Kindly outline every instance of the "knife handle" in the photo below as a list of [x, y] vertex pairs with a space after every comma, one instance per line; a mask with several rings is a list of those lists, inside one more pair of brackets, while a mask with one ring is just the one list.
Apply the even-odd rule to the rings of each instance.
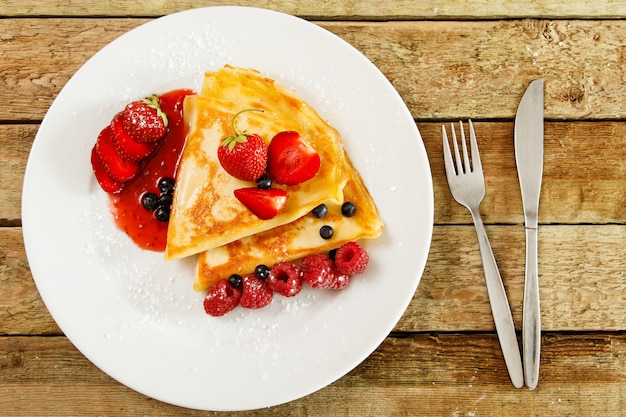
[[478, 211], [470, 209], [476, 229], [485, 278], [490, 303], [496, 329], [504, 358], [509, 374], [511, 381], [516, 388], [521, 388], [524, 384], [524, 376], [520, 351], [512, 315], [504, 286], [482, 220]]
[[540, 361], [541, 337], [541, 325], [538, 274], [538, 252], [537, 243], [538, 237], [536, 228], [526, 228], [526, 269], [524, 293], [523, 316], [523, 329], [522, 336], [525, 380], [527, 387], [532, 390], [536, 388], [538, 381]]

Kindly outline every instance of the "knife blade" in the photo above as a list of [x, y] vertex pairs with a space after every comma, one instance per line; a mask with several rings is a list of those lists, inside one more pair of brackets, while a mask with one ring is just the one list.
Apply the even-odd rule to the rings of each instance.
[[522, 336], [524, 373], [526, 385], [531, 390], [537, 388], [540, 363], [541, 333], [540, 302], [539, 297], [537, 237], [539, 204], [543, 165], [544, 117], [544, 80], [534, 80], [528, 87], [520, 102], [515, 120], [514, 134], [515, 156], [523, 203], [525, 221], [526, 249], [526, 260], [523, 311]]

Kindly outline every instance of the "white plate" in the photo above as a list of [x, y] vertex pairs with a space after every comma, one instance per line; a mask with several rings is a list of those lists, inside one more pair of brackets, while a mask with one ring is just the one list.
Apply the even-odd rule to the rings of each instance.
[[[186, 11], [160, 18], [126, 33], [93, 56], [69, 81], [51, 106], [39, 130], [28, 161], [23, 190], [23, 234], [32, 274], [47, 308], [68, 338], [89, 360], [118, 381], [152, 398], [189, 408], [211, 410], [241, 410], [268, 407], [303, 397], [337, 380], [363, 361], [389, 334], [411, 301], [425, 266], [432, 233], [433, 215], [433, 189], [427, 156], [419, 132], [402, 99], [378, 69], [353, 47], [324, 29], [296, 17], [260, 9], [237, 7], [213, 7]], [[318, 110], [343, 135], [349, 154], [370, 188], [385, 223], [384, 235], [367, 245], [372, 261], [364, 275], [354, 279], [348, 288], [340, 292], [307, 289], [291, 300], [277, 295], [270, 306], [261, 310], [237, 309], [222, 318], [210, 318], [202, 310], [203, 294], [191, 290], [193, 260], [164, 262], [161, 254], [139, 250], [113, 223], [105, 196], [91, 174], [89, 155], [98, 133], [128, 101], [156, 92], [161, 93], [179, 87], [199, 88], [204, 71], [216, 70], [225, 64], [253, 68], [289, 87]]]

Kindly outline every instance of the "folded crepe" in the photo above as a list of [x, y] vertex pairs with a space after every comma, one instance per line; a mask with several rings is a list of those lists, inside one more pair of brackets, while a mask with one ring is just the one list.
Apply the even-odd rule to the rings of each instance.
[[[176, 186], [168, 229], [165, 259], [177, 259], [203, 252], [258, 233], [292, 222], [323, 202], [340, 202], [347, 178], [342, 177], [342, 169], [346, 165], [345, 154], [340, 136], [315, 110], [284, 87], [254, 70], [226, 66], [219, 71], [205, 74], [205, 80], [199, 95], [188, 96], [184, 103], [184, 118], [189, 130], [176, 177]], [[232, 117], [243, 109], [262, 109], [264, 112], [244, 112], [236, 118], [237, 130], [259, 134], [268, 144], [274, 135], [282, 131], [297, 131], [306, 143], [317, 151], [321, 160], [320, 169], [314, 178], [295, 186], [283, 187], [288, 193], [287, 204], [283, 211], [271, 220], [260, 220], [237, 200], [232, 192], [236, 189], [253, 186], [255, 184], [236, 179], [222, 168], [217, 157], [217, 148], [224, 137], [232, 134]]]
[[[361, 177], [345, 152], [340, 135], [310, 106], [291, 91], [253, 69], [236, 68], [227, 65], [218, 71], [205, 74], [205, 81], [198, 95], [188, 96], [184, 103], [184, 115], [188, 130], [188, 137], [180, 160], [167, 237], [166, 259], [176, 259], [199, 253], [193, 287], [201, 292], [217, 281], [234, 273], [242, 274], [251, 273], [259, 263], [270, 266], [282, 261], [293, 261], [310, 254], [325, 252], [351, 241], [374, 238], [380, 235], [383, 225], [374, 202]], [[237, 130], [259, 134], [268, 144], [274, 135], [282, 131], [296, 131], [320, 155], [321, 165], [316, 177], [295, 186], [272, 185], [287, 190], [288, 195], [286, 208], [271, 220], [260, 220], [233, 196], [233, 190], [255, 185], [234, 178], [222, 168], [217, 157], [217, 148], [224, 137], [233, 133], [231, 124], [234, 115], [243, 109], [263, 109], [263, 112], [242, 112], [236, 119]], [[356, 213], [349, 218], [341, 213], [342, 203], [350, 201], [356, 206]], [[322, 218], [315, 217], [310, 211], [322, 203], [328, 207], [328, 214]], [[334, 233], [330, 239], [321, 238], [320, 229], [323, 225], [332, 226]]]
[[[370, 239], [379, 236], [383, 229], [383, 225], [374, 202], [356, 169], [348, 161], [344, 169], [344, 176], [347, 180], [343, 193], [343, 199], [339, 202], [332, 200], [325, 202], [329, 212], [322, 218], [317, 218], [311, 212], [288, 224], [234, 241], [229, 244], [203, 252], [198, 258], [193, 287], [198, 291], [203, 291], [220, 279], [227, 278], [233, 273], [242, 274], [252, 273], [258, 264], [270, 266], [282, 261], [292, 261], [310, 254], [322, 253], [338, 247], [345, 243], [362, 239]], [[356, 213], [350, 217], [343, 216], [341, 207], [343, 202], [352, 202], [356, 208]], [[330, 239], [322, 238], [319, 231], [325, 225], [332, 226], [334, 234]]]

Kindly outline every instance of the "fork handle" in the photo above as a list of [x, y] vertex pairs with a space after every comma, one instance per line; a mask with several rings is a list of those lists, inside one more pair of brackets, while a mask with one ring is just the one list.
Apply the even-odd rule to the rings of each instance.
[[522, 337], [524, 361], [525, 378], [527, 387], [532, 390], [537, 387], [540, 362], [541, 330], [539, 287], [538, 279], [537, 238], [537, 228], [526, 228], [526, 263], [523, 312], [523, 328]]
[[521, 388], [524, 384], [524, 376], [519, 346], [512, 315], [504, 286], [481, 218], [478, 209], [474, 210], [470, 209], [475, 226], [480, 250], [489, 299], [497, 333], [506, 365], [508, 370], [511, 381], [516, 388]]

